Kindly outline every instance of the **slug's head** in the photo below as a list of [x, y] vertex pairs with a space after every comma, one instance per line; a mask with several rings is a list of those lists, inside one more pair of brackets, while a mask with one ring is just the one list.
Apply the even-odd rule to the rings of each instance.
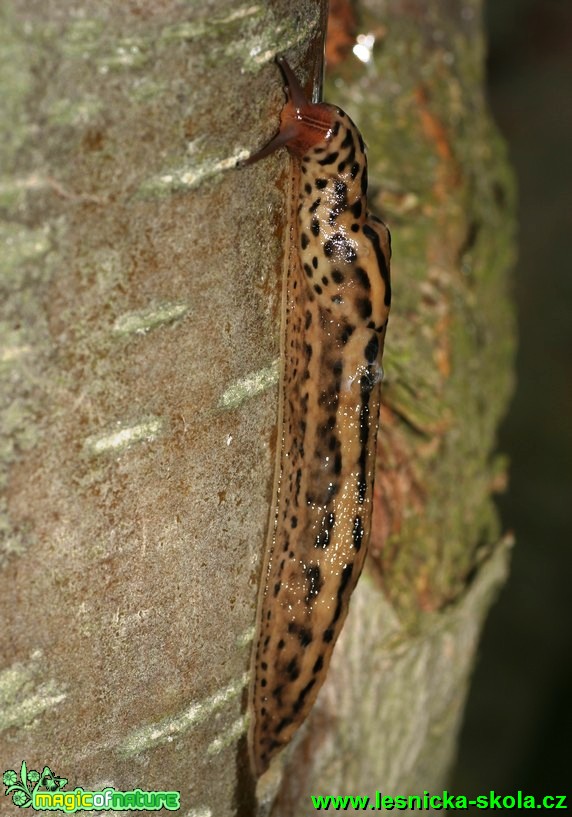
[[284, 75], [286, 82], [287, 101], [281, 113], [280, 129], [277, 135], [264, 147], [246, 160], [244, 164], [250, 164], [268, 155], [280, 147], [285, 146], [294, 155], [301, 158], [315, 145], [328, 140], [334, 123], [334, 111], [332, 107], [324, 103], [313, 103], [308, 100], [294, 73], [285, 58], [279, 56], [277, 60]]

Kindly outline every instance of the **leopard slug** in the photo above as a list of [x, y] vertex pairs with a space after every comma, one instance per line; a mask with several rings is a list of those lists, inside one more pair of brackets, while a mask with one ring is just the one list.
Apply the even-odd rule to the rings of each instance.
[[292, 211], [284, 310], [277, 477], [259, 600], [250, 695], [251, 718], [249, 748], [254, 775], [262, 775], [274, 755], [285, 746], [308, 715], [326, 675], [334, 646], [346, 618], [350, 597], [362, 570], [369, 540], [382, 369], [381, 362], [390, 303], [390, 234], [384, 224], [367, 212], [367, 164], [363, 139], [350, 118], [336, 106], [309, 102], [288, 63], [282, 57], [278, 61], [286, 80], [287, 101], [283, 109], [279, 134], [246, 162], [255, 162], [283, 145], [291, 154]]

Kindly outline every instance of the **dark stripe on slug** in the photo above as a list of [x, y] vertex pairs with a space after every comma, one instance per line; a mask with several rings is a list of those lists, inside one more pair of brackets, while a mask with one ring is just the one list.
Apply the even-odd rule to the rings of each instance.
[[290, 717], [284, 717], [279, 723], [276, 728], [276, 732], [278, 733], [282, 731], [285, 727], [291, 725], [292, 721], [294, 720]]
[[360, 167], [359, 163], [356, 162], [352, 164], [352, 165], [350, 173], [352, 179], [355, 179], [359, 171]]
[[358, 503], [362, 504], [364, 503], [367, 491], [367, 484], [366, 480], [360, 477], [357, 482], [358, 494]]
[[306, 249], [308, 247], [309, 243], [309, 239], [307, 235], [308, 234], [303, 233], [302, 232], [300, 241], [302, 249]]
[[302, 471], [300, 467], [297, 471], [296, 475], [295, 488], [295, 498], [296, 506], [298, 503], [298, 498], [300, 491], [300, 485], [301, 483]]
[[320, 233], [320, 227], [318, 218], [314, 216], [312, 219], [311, 226], [310, 228], [313, 235], [317, 237]]
[[309, 565], [306, 569], [305, 574], [306, 580], [308, 584], [305, 599], [306, 604], [308, 604], [318, 596], [323, 585], [323, 581], [320, 568], [318, 565]]
[[367, 224], [363, 225], [363, 233], [371, 242], [374, 248], [378, 265], [382, 279], [385, 285], [385, 290], [384, 305], [389, 307], [391, 302], [391, 291], [390, 276], [385, 257], [380, 245], [379, 237], [376, 231]]
[[[369, 437], [369, 407], [368, 402], [364, 402], [361, 408], [360, 413], [360, 442], [363, 447], [367, 444]], [[369, 394], [368, 397], [369, 400]]]
[[345, 136], [341, 144], [341, 148], [344, 149], [350, 147], [351, 144], [352, 146], [353, 140], [353, 135], [350, 129], [348, 128]]
[[336, 608], [331, 623], [332, 626], [339, 620], [344, 606], [344, 593], [353, 572], [353, 563], [350, 563], [343, 568], [342, 575], [337, 593], [337, 599]]
[[321, 198], [319, 196], [313, 203], [309, 208], [309, 212], [313, 213], [319, 206], [321, 202]]
[[313, 687], [315, 685], [316, 679], [312, 679], [302, 690], [299, 696], [298, 700], [302, 703], [307, 695]]
[[339, 153], [336, 151], [327, 156], [323, 159], [317, 162], [322, 166], [326, 166], [334, 163], [338, 159]]
[[333, 466], [334, 473], [338, 475], [341, 473], [342, 467], [342, 456], [340, 452], [339, 452], [335, 454]]
[[359, 551], [361, 547], [364, 533], [361, 516], [355, 516], [354, 523], [352, 535], [353, 545], [356, 551]]
[[327, 187], [327, 179], [326, 179], [321, 178], [316, 180], [316, 188], [322, 190]]
[[316, 674], [323, 668], [324, 660], [323, 662], [323, 657], [321, 654], [316, 660], [311, 673]]
[[355, 274], [358, 281], [364, 289], [369, 291], [371, 288], [371, 283], [369, 277], [367, 273], [363, 268], [359, 266], [355, 268]]
[[[349, 164], [353, 164], [355, 160], [356, 150], [356, 148], [355, 143], [352, 143], [345, 158], [347, 163]], [[363, 157], [360, 158], [363, 159]]]

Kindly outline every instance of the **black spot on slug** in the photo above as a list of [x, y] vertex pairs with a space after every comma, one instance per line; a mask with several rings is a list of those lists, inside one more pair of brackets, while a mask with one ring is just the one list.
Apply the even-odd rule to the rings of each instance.
[[357, 552], [360, 550], [362, 543], [364, 532], [362, 525], [362, 521], [360, 516], [355, 516], [354, 523], [352, 535], [353, 545]]
[[362, 204], [361, 199], [357, 199], [357, 201], [352, 205], [350, 209], [352, 214], [356, 219], [361, 217], [362, 209]]
[[300, 674], [300, 670], [297, 659], [296, 657], [293, 657], [286, 667], [286, 671], [289, 676], [290, 680], [294, 681], [298, 678]]
[[356, 301], [356, 307], [361, 317], [365, 319], [369, 317], [372, 313], [372, 304], [370, 298], [357, 298]]
[[334, 183], [334, 194], [336, 198], [339, 202], [347, 202], [347, 186], [344, 182], [340, 180], [336, 180]]
[[355, 329], [355, 327], [349, 324], [344, 327], [341, 333], [340, 338], [343, 345], [345, 345], [353, 333]]
[[369, 341], [364, 350], [365, 357], [368, 363], [373, 364], [377, 357], [379, 350], [379, 342], [377, 334], [373, 333]]

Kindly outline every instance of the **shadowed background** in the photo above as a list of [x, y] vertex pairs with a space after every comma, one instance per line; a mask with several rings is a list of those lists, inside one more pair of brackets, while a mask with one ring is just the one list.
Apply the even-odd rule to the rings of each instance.
[[508, 144], [519, 187], [519, 256], [514, 277], [519, 329], [516, 393], [500, 434], [500, 449], [510, 457], [510, 486], [499, 503], [505, 528], [515, 530], [516, 543], [509, 580], [487, 621], [471, 690], [452, 787], [458, 793], [486, 793], [490, 788], [511, 795], [518, 787], [531, 794], [565, 794], [569, 781], [572, 667], [571, 521], [572, 473], [572, 387], [570, 377], [570, 352], [572, 345], [570, 246], [572, 207], [572, 4], [566, 0], [488, 0], [486, 7], [489, 42], [489, 92], [491, 109]]

